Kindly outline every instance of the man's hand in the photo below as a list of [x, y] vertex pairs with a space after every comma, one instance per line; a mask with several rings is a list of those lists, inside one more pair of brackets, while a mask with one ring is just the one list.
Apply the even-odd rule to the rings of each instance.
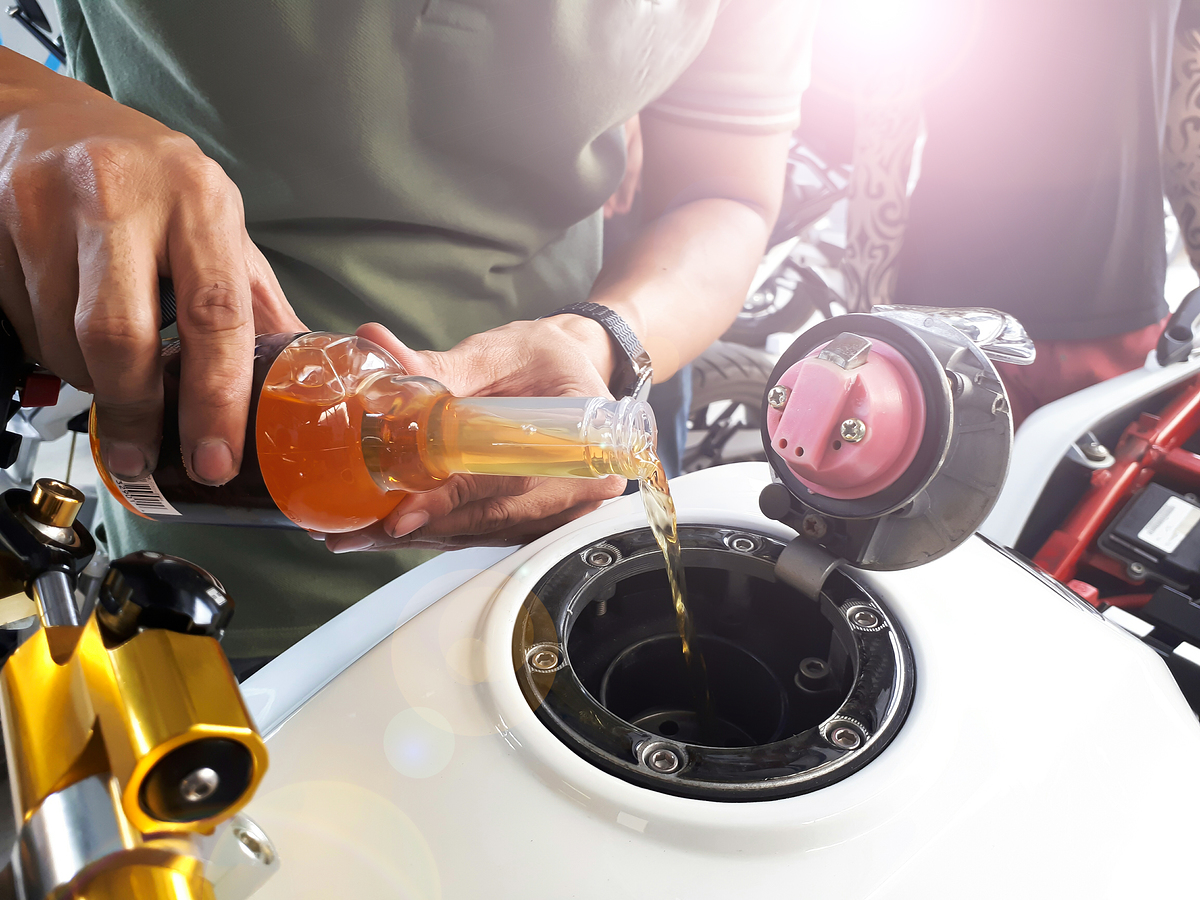
[[161, 275], [174, 279], [182, 354], [180, 428], [183, 456], [196, 480], [216, 485], [231, 479], [240, 466], [249, 398], [254, 332], [303, 331], [265, 259], [247, 236], [240, 192], [220, 167], [189, 138], [79, 82], [58, 75], [7, 50], [0, 50], [0, 306], [15, 326], [26, 353], [75, 386], [95, 394], [102, 451], [112, 472], [133, 478], [154, 468], [161, 434], [162, 396], [157, 283]]
[[[407, 496], [384, 521], [357, 532], [326, 537], [327, 547], [334, 552], [405, 547], [444, 549], [466, 546], [524, 543], [596, 508], [604, 500], [620, 495], [626, 483], [615, 476], [598, 480], [454, 475], [439, 490]], [[583, 317], [564, 315], [536, 321], [519, 321], [468, 338], [447, 353], [412, 351], [380, 325], [364, 325], [357, 333], [390, 351], [410, 374], [432, 377], [460, 396], [609, 396], [607, 384], [613, 365], [611, 344], [601, 325]]]
[[639, 116], [635, 115], [624, 124], [626, 143], [626, 165], [622, 179], [616, 191], [605, 203], [601, 210], [605, 220], [618, 216], [624, 216], [631, 212], [636, 194], [640, 188], [643, 162], [643, 146]]

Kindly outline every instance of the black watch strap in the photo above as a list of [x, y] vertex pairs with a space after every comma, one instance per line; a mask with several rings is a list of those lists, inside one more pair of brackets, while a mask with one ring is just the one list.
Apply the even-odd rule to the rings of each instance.
[[652, 375], [651, 360], [637, 337], [624, 319], [612, 309], [596, 303], [586, 302], [568, 305], [557, 310], [549, 316], [568, 314], [578, 315], [595, 320], [605, 329], [618, 351], [617, 361], [609, 386], [612, 393], [616, 398], [633, 397], [643, 400], [648, 396]]

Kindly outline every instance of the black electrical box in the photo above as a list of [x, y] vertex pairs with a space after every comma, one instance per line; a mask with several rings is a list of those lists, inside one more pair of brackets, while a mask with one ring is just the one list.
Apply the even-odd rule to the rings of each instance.
[[1200, 583], [1200, 507], [1193, 498], [1184, 496], [1152, 482], [1130, 501], [1099, 538], [1099, 547], [1106, 554], [1130, 566], [1130, 576], [1148, 578], [1185, 591]]
[[1164, 585], [1157, 589], [1148, 603], [1137, 611], [1139, 617], [1145, 619], [1157, 628], [1165, 628], [1175, 633], [1179, 638], [1200, 647], [1200, 602], [1192, 600], [1190, 597]]

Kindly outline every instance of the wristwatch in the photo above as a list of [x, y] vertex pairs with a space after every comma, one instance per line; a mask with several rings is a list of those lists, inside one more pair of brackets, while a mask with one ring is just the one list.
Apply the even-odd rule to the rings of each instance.
[[578, 315], [595, 320], [606, 330], [616, 349], [616, 362], [609, 386], [611, 393], [617, 398], [633, 397], [644, 401], [649, 393], [652, 376], [651, 360], [637, 337], [624, 319], [612, 309], [596, 303], [585, 302], [573, 304], [561, 308], [545, 317], [567, 314]]

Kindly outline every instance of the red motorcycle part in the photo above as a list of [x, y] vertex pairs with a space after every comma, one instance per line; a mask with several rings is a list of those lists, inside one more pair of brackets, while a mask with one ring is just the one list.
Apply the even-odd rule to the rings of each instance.
[[1122, 505], [1160, 472], [1194, 483], [1200, 483], [1200, 457], [1180, 448], [1200, 426], [1200, 375], [1187, 381], [1160, 415], [1143, 414], [1126, 428], [1116, 447], [1113, 466], [1093, 472], [1087, 493], [1060, 527], [1050, 537], [1034, 557], [1034, 563], [1058, 581], [1066, 583], [1075, 578], [1081, 561], [1108, 571], [1119, 565], [1100, 554], [1088, 552], [1099, 535]]
[[18, 395], [21, 407], [25, 408], [40, 407], [50, 407], [57, 404], [62, 382], [58, 377], [48, 373], [34, 372], [27, 375], [22, 386], [18, 390]]

